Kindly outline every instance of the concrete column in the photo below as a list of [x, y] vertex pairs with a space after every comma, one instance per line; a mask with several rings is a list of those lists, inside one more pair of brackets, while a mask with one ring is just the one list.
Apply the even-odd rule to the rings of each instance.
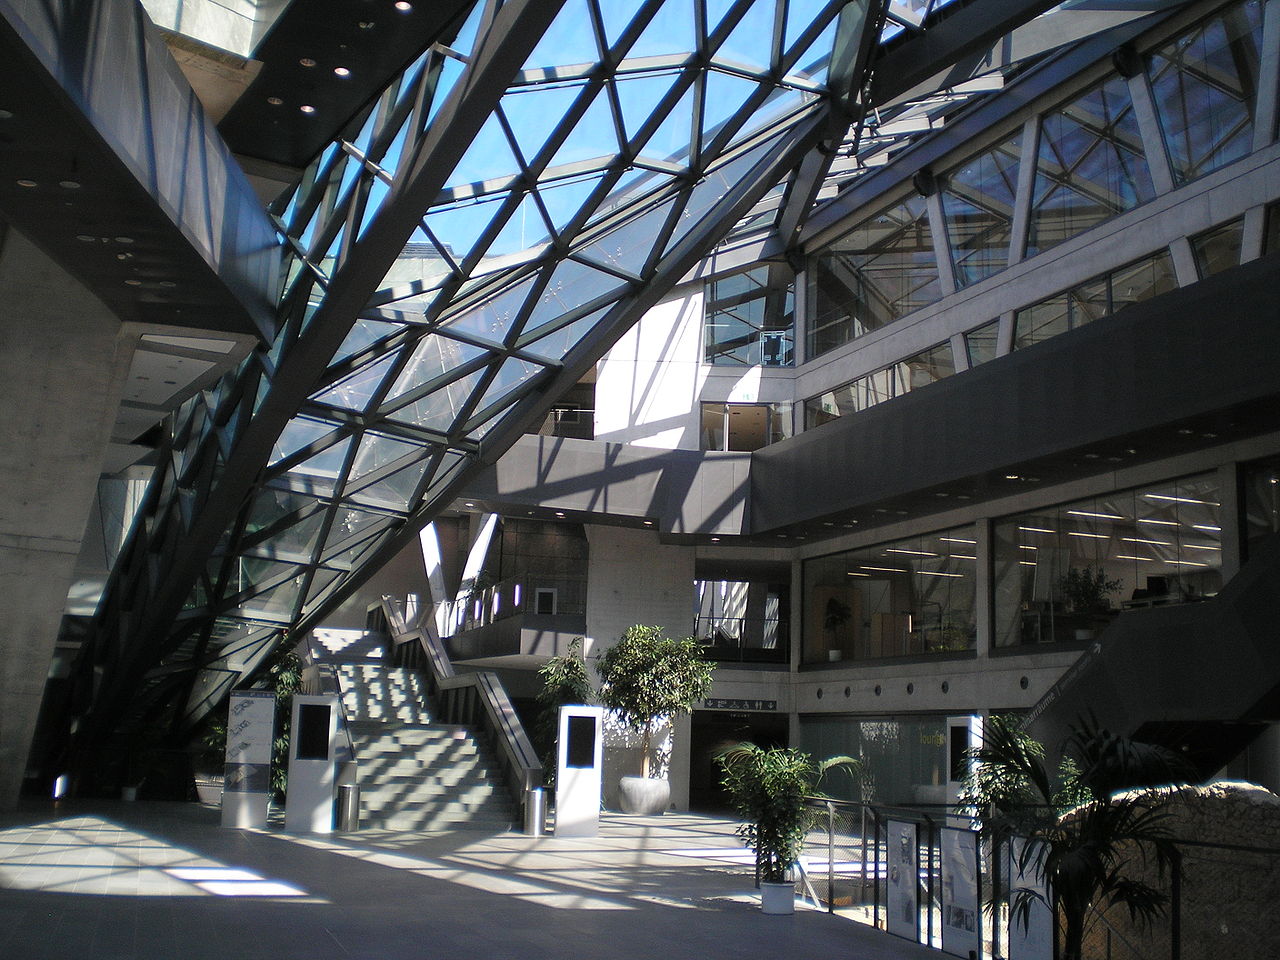
[[107, 308], [14, 229], [0, 234], [0, 301], [6, 308], [0, 327], [0, 507], [0, 713], [0, 809], [11, 809], [16, 804], [59, 626], [130, 360], [129, 342], [119, 336], [120, 324]]

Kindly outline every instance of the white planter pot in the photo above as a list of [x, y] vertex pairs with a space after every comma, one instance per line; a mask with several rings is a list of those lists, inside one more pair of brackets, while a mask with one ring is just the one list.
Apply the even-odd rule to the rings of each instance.
[[763, 881], [760, 883], [762, 912], [771, 915], [790, 915], [794, 913], [795, 893], [795, 882], [776, 883]]
[[199, 802], [205, 804], [220, 805], [222, 800], [223, 780], [213, 780], [200, 778], [195, 781], [196, 789]]
[[628, 776], [623, 776], [620, 782], [619, 805], [623, 813], [639, 815], [661, 815], [668, 807], [670, 799], [670, 785], [668, 780]]

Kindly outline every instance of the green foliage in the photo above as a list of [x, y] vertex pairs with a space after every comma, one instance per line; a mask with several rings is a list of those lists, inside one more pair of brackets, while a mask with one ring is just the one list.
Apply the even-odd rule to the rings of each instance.
[[642, 734], [643, 775], [648, 777], [650, 745], [653, 725], [657, 719], [691, 711], [692, 705], [709, 691], [714, 665], [706, 659], [696, 638], [667, 638], [662, 627], [637, 625], [628, 629], [620, 640], [607, 650], [597, 662], [602, 683], [599, 698], [603, 705], [618, 712], [628, 726]]
[[1109, 595], [1121, 589], [1123, 583], [1119, 580], [1110, 580], [1106, 578], [1105, 570], [1101, 567], [1086, 567], [1084, 568], [1070, 568], [1060, 581], [1060, 587], [1064, 597], [1074, 610], [1081, 613], [1106, 611], [1110, 608]]
[[275, 709], [275, 722], [276, 734], [273, 740], [270, 783], [272, 798], [276, 803], [283, 803], [287, 789], [288, 757], [291, 728], [292, 696], [301, 690], [303, 662], [286, 638], [285, 644], [277, 652], [267, 670], [270, 686], [276, 696]]
[[[1130, 876], [1140, 864], [1153, 859], [1161, 875], [1177, 853], [1166, 825], [1165, 796], [1133, 789], [1187, 781], [1195, 774], [1181, 758], [1167, 749], [1114, 735], [1090, 719], [1076, 723], [1064, 749], [1069, 758], [1060, 766], [1058, 778], [1051, 778], [1045, 766], [1043, 747], [1024, 732], [1014, 718], [995, 716], [986, 721], [982, 744], [969, 754], [979, 764], [966, 782], [962, 802], [976, 806], [983, 822], [999, 836], [1025, 836], [1018, 867], [1048, 881], [1067, 925], [1062, 960], [1079, 960], [1088, 918], [1111, 905], [1123, 905], [1133, 918], [1150, 922], [1164, 914], [1165, 897], [1158, 889]], [[1037, 892], [1023, 889], [1012, 896], [1011, 913], [1025, 926]]]
[[844, 755], [816, 763], [809, 754], [789, 748], [764, 748], [747, 742], [728, 747], [718, 755], [717, 761], [723, 772], [722, 782], [729, 793], [735, 810], [744, 821], [737, 830], [738, 836], [755, 852], [758, 877], [765, 882], [783, 882], [788, 868], [798, 857], [817, 810], [804, 804], [805, 796], [819, 796], [818, 785], [825, 773], [840, 767], [856, 777], [860, 766], [857, 760]]
[[553, 657], [539, 669], [538, 674], [543, 684], [536, 697], [539, 709], [533, 733], [534, 744], [544, 764], [544, 781], [547, 786], [555, 786], [555, 750], [557, 739], [559, 708], [571, 704], [586, 704], [591, 701], [592, 691], [582, 650], [584, 638], [578, 637], [571, 641], [565, 654]]

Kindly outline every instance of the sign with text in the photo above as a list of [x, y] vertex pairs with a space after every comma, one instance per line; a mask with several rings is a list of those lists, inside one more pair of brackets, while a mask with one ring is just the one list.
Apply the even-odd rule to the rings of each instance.
[[982, 955], [982, 929], [979, 908], [979, 870], [976, 832], [964, 829], [942, 828], [941, 833], [941, 862], [942, 896], [941, 904], [942, 948], [944, 953], [975, 960]]
[[708, 698], [702, 701], [703, 707], [707, 709], [713, 709], [747, 711], [776, 711], [778, 708], [776, 700], [731, 699], [721, 698]]
[[265, 827], [268, 809], [275, 712], [275, 695], [267, 691], [249, 690], [233, 692], [229, 698], [223, 791], [222, 822], [225, 827]]
[[886, 928], [888, 932], [913, 941], [919, 941], [918, 877], [919, 871], [917, 824], [889, 820], [887, 824], [887, 873]]

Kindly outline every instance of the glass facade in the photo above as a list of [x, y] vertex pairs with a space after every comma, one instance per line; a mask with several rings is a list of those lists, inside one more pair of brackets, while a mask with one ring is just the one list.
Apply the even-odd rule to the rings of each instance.
[[917, 655], [948, 654], [972, 649], [975, 643], [976, 542], [971, 528], [966, 527], [849, 551], [804, 562], [805, 593], [803, 663], [819, 663]]
[[1024, 348], [1117, 312], [1130, 304], [1145, 300], [1177, 288], [1172, 259], [1167, 251], [1161, 251], [1151, 256], [1099, 276], [1017, 311], [1015, 317], [1014, 349]]
[[820, 758], [843, 755], [858, 757], [863, 761], [862, 798], [856, 796], [857, 786], [847, 777], [832, 777], [823, 783], [823, 789], [837, 799], [856, 800], [886, 804], [945, 803], [949, 769], [946, 756], [946, 721], [943, 717], [921, 716], [883, 716], [871, 718], [837, 717], [802, 717], [800, 729], [800, 749]]
[[1217, 475], [1209, 474], [1159, 483], [1004, 518], [994, 523], [994, 646], [1007, 647], [1044, 642], [1092, 640], [1122, 609], [1199, 600], [1216, 594], [1222, 585], [1222, 508]]
[[1262, 5], [1260, 0], [1251, 0], [1233, 6], [1152, 53], [1148, 72], [1162, 131], [1177, 183], [1187, 182], [1242, 157], [1251, 152], [1262, 32]]
[[1243, 218], [1238, 218], [1191, 238], [1191, 242], [1199, 278], [1202, 279], [1239, 264], [1243, 237]]
[[924, 198], [914, 195], [862, 221], [847, 234], [814, 257], [810, 264], [811, 320], [807, 343], [807, 358], [812, 358], [881, 328], [942, 296], [932, 235]]
[[805, 429], [860, 411], [955, 374], [955, 365], [950, 343], [943, 343], [883, 369], [859, 378], [805, 402]]
[[1156, 196], [1126, 80], [1115, 75], [1063, 107], [1042, 118], [1026, 254], [1028, 258]]
[[965, 343], [969, 365], [971, 368], [995, 358], [998, 352], [998, 343], [999, 321], [995, 320], [965, 334]]
[[701, 449], [716, 451], [753, 451], [791, 435], [791, 403], [765, 404], [703, 402], [701, 406]]
[[718, 580], [699, 580], [694, 582], [694, 635], [698, 637], [708, 657], [721, 662], [785, 663], [789, 662], [789, 582]]
[[1014, 138], [960, 166], [943, 178], [942, 203], [957, 285], [961, 287], [977, 282], [1003, 269], [1007, 265], [1021, 151], [1020, 136]]
[[760, 264], [748, 270], [713, 280], [707, 284], [704, 335], [704, 361], [713, 364], [744, 366], [790, 366], [794, 364], [795, 305], [794, 288], [794, 272], [785, 264]]

